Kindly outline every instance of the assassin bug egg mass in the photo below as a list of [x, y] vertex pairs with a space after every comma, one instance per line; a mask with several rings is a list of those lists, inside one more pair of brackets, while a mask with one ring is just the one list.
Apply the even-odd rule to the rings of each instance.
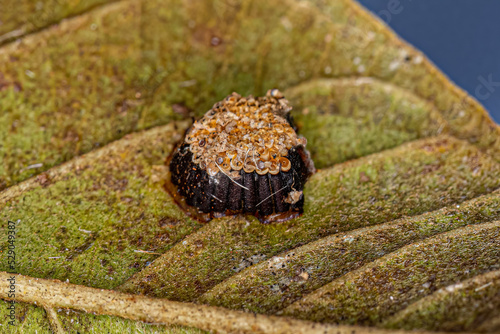
[[167, 160], [170, 172], [166, 187], [182, 209], [199, 220], [208, 221], [215, 217], [245, 213], [254, 215], [263, 223], [284, 221], [296, 217], [302, 213], [304, 201], [303, 190], [306, 180], [314, 171], [314, 166], [309, 154], [305, 149], [306, 139], [297, 135], [290, 116], [291, 107], [280, 91], [274, 89], [268, 91], [265, 97], [242, 97], [235, 92], [216, 104], [200, 119], [195, 122], [188, 130], [184, 139]]

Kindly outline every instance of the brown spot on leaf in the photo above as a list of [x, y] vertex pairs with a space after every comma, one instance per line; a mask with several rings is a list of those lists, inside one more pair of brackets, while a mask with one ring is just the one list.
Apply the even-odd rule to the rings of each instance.
[[365, 172], [360, 172], [360, 182], [363, 183], [367, 183], [371, 181], [369, 177], [367, 176]]
[[179, 224], [179, 221], [176, 220], [170, 217], [163, 217], [158, 221], [158, 225], [163, 228], [165, 228], [170, 227], [170, 228], [174, 227]]
[[152, 279], [153, 281], [154, 275], [147, 275], [143, 280], [143, 282], [150, 282]]
[[115, 191], [124, 191], [127, 187], [128, 183], [128, 179], [125, 178], [121, 179], [115, 179], [114, 177], [110, 176], [105, 178], [104, 183], [107, 187]]
[[170, 234], [167, 232], [163, 233], [162, 233], [155, 236], [155, 239], [157, 243], [165, 243], [169, 241], [170, 241]]
[[50, 176], [46, 173], [42, 173], [36, 177], [36, 181], [43, 187], [47, 187], [51, 182]]
[[428, 152], [435, 152], [441, 150], [447, 146], [449, 145], [448, 139], [444, 138], [440, 139], [433, 142], [428, 142], [420, 147], [422, 149]]
[[140, 267], [140, 264], [138, 262], [134, 262], [134, 263], [129, 265], [129, 268], [134, 268], [136, 269]]
[[433, 172], [437, 170], [441, 167], [439, 164], [428, 164], [430, 165], [425, 165], [422, 172], [422, 175], [425, 175], [429, 173]]
[[173, 112], [175, 113], [186, 117], [189, 116], [189, 110], [185, 105], [181, 104], [173, 104], [172, 107]]

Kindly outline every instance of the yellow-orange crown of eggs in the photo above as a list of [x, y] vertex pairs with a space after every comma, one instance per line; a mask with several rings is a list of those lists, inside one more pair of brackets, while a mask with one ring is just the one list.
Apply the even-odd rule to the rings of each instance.
[[242, 97], [238, 94], [234, 93], [216, 104], [200, 119], [194, 123], [187, 133], [185, 141], [193, 155], [193, 162], [211, 176], [215, 176], [218, 172], [236, 174], [242, 169], [248, 173], [255, 171], [260, 175], [268, 173], [275, 175], [282, 171], [288, 171], [291, 167], [291, 163], [286, 157], [291, 148], [299, 145], [306, 146], [306, 139], [298, 136], [287, 119], [288, 112], [292, 109], [288, 102], [276, 88], [268, 91], [265, 97]]

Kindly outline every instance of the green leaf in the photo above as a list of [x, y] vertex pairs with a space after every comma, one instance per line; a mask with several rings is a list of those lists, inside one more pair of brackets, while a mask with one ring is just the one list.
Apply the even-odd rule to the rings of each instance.
[[[297, 333], [317, 331], [348, 333], [391, 329], [441, 331], [498, 331], [500, 245], [500, 129], [477, 102], [455, 86], [424, 57], [351, 0], [327, 1], [182, 1], [58, 2], [51, 5], [3, 0], [0, 31], [0, 240], [2, 278], [8, 278], [9, 220], [15, 225], [16, 267], [18, 286], [15, 325], [1, 332], [131, 332], [198, 333], [203, 330], [222, 332], [281, 332], [293, 328]], [[192, 219], [178, 208], [163, 187], [167, 171], [165, 161], [192, 121], [229, 93], [262, 95], [269, 88], [280, 88], [294, 107], [293, 117], [319, 171], [306, 182], [304, 215], [286, 222], [264, 225], [252, 216], [225, 217], [203, 224]], [[4, 279], [0, 296], [0, 319], [9, 319], [9, 285]]]

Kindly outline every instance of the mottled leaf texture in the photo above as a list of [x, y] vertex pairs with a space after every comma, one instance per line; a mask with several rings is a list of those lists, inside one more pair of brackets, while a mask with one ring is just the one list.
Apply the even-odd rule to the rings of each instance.
[[[419, 52], [408, 45], [352, 0], [202, 1], [171, 0], [87, 1], [51, 1], [47, 2], [0, 0], [0, 272], [0, 333], [8, 333], [331, 333], [490, 332], [500, 332], [500, 130], [478, 103], [454, 85]], [[318, 170], [306, 183], [304, 215], [286, 222], [263, 225], [253, 216], [222, 217], [202, 224], [180, 210], [163, 187], [168, 170], [164, 162], [195, 118], [230, 93], [262, 95], [270, 88], [279, 88], [294, 107], [292, 115]], [[15, 244], [15, 269], [11, 268], [7, 257], [10, 245]], [[9, 325], [11, 301], [15, 300], [15, 325]], [[9, 294], [11, 277], [16, 277], [15, 296]], [[15, 230], [15, 240], [9, 239], [9, 230]]]

